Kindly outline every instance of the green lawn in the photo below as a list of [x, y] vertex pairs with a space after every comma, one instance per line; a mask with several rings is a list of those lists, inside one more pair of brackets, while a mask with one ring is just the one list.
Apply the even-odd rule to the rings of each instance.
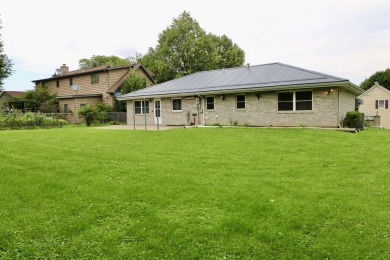
[[0, 131], [0, 259], [30, 258], [87, 259], [105, 258], [118, 259], [358, 259], [390, 259], [390, 130], [369, 129], [356, 134], [322, 130], [300, 129], [259, 129], [249, 128], [179, 129], [157, 132], [147, 131], [106, 130], [82, 127], [67, 127], [59, 129]]

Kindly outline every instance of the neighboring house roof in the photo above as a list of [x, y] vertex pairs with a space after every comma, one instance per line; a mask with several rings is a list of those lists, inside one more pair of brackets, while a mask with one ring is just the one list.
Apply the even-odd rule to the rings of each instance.
[[136, 65], [131, 65], [116, 67], [111, 67], [110, 65], [106, 65], [85, 69], [77, 70], [66, 72], [63, 74], [51, 77], [50, 78], [40, 79], [32, 81], [33, 83], [45, 81], [55, 80], [63, 78], [67, 78], [71, 77], [84, 75], [113, 70], [121, 69], [126, 68], [130, 69], [132, 68], [135, 70], [142, 69], [150, 79], [154, 83], [154, 79], [152, 75], [140, 64], [134, 64]]
[[132, 99], [142, 97], [149, 97], [183, 95], [206, 94], [226, 92], [249, 91], [264, 91], [274, 89], [290, 89], [303, 86], [312, 87], [317, 84], [322, 84], [320, 86], [340, 84], [348, 86], [349, 90], [357, 94], [364, 91], [346, 79], [317, 72], [285, 64], [281, 63], [272, 63], [268, 64], [242, 67], [199, 72], [163, 83], [118, 97], [121, 100]]
[[23, 91], [4, 91], [0, 93], [0, 99], [3, 95], [7, 95], [13, 98], [17, 98], [22, 97], [25, 92]]
[[370, 92], [376, 88], [380, 88], [381, 89], [390, 95], [390, 90], [380, 85], [376, 82], [375, 84], [363, 93], [357, 97], [360, 98]]

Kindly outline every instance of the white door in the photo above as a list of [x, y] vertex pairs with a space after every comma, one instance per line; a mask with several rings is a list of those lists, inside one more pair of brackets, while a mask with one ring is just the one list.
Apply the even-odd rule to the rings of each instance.
[[160, 125], [162, 124], [161, 115], [161, 105], [160, 100], [155, 100], [154, 103], [154, 124], [158, 124]]

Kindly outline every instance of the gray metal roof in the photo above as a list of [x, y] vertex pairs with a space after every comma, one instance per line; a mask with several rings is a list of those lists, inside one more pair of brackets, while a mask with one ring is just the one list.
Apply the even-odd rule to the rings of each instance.
[[359, 93], [359, 89], [346, 79], [304, 69], [280, 63], [268, 64], [216, 70], [199, 72], [193, 74], [169, 81], [147, 88], [120, 96], [119, 99], [131, 99], [143, 97], [153, 97], [175, 95], [184, 95], [202, 94], [220, 92], [229, 92], [237, 90], [242, 91], [260, 91], [275, 87], [285, 87], [308, 85], [323, 83], [349, 83]]

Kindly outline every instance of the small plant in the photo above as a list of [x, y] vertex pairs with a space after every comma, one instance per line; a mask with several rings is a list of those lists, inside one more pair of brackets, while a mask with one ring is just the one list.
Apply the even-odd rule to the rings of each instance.
[[85, 105], [87, 106], [83, 106], [78, 112], [78, 115], [84, 117], [84, 118], [86, 122], [87, 126], [89, 126], [97, 119], [99, 115], [98, 110], [96, 106], [91, 106]]
[[303, 129], [305, 129], [306, 125], [304, 124], [300, 124], [299, 126]]
[[349, 113], [348, 111], [345, 117], [342, 121], [343, 126], [346, 126], [350, 128], [358, 128], [358, 125], [362, 118], [362, 117], [361, 113], [354, 111], [350, 111]]

